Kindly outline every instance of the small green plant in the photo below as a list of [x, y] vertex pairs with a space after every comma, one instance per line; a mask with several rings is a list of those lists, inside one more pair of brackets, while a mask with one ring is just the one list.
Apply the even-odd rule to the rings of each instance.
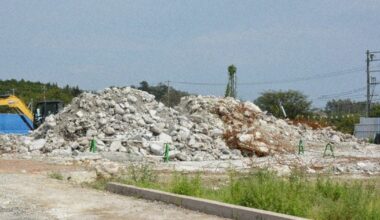
[[153, 171], [152, 167], [148, 164], [131, 164], [128, 168], [128, 176], [125, 178], [123, 178], [123, 182], [128, 183], [134, 184], [145, 187], [155, 184], [157, 180], [157, 176], [156, 172]]
[[52, 172], [48, 174], [49, 177], [55, 179], [59, 180], [63, 180], [64, 178], [62, 174], [58, 172]]
[[374, 144], [375, 142], [375, 137], [374, 136], [370, 136], [368, 139], [368, 143]]

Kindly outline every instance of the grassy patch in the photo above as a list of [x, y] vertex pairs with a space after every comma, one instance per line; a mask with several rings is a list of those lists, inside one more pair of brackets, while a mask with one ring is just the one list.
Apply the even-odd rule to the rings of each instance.
[[204, 195], [201, 177], [199, 172], [193, 177], [180, 173], [174, 173], [171, 183], [165, 187], [167, 192], [168, 191], [174, 193], [183, 195], [196, 196], [201, 196], [203, 193]]
[[[295, 172], [290, 176], [285, 178], [276, 176], [274, 173], [267, 171], [261, 171], [242, 174], [231, 171], [228, 179], [218, 184], [211, 184], [204, 180], [202, 173], [191, 174], [187, 174], [175, 172], [169, 177], [162, 179], [158, 178], [149, 166], [145, 165], [141, 165], [131, 167], [126, 175], [121, 178], [114, 178], [110, 180], [101, 179], [92, 184], [93, 188], [103, 189], [108, 181], [113, 181], [127, 184], [156, 189], [179, 194], [199, 197], [234, 204], [304, 217], [315, 219], [380, 219], [380, 190], [375, 181], [340, 181], [333, 180], [327, 177], [309, 178], [300, 172]], [[169, 182], [166, 178], [170, 178]]]
[[116, 180], [110, 179], [102, 177], [99, 177], [95, 180], [97, 181], [90, 182], [86, 182], [82, 183], [82, 186], [84, 186], [92, 188], [99, 190], [105, 190], [108, 182], [119, 182]]
[[157, 178], [157, 174], [152, 168], [149, 164], [133, 164], [128, 167], [128, 170], [127, 175], [125, 178], [121, 178], [121, 182], [128, 184], [131, 184], [143, 187], [157, 187], [158, 180]]
[[63, 180], [63, 175], [61, 173], [57, 172], [52, 172], [48, 174], [49, 177], [55, 179], [59, 180]]
[[216, 199], [225, 202], [288, 214], [316, 219], [375, 219], [380, 217], [380, 192], [376, 191], [373, 183], [351, 182], [353, 183], [332, 181], [331, 179], [325, 177], [321, 177], [316, 180], [311, 180], [304, 176], [299, 174], [294, 174], [288, 178], [281, 178], [267, 171], [261, 171], [256, 173], [252, 173], [242, 178], [236, 178], [231, 181], [229, 185], [219, 190], [220, 192], [216, 195]]

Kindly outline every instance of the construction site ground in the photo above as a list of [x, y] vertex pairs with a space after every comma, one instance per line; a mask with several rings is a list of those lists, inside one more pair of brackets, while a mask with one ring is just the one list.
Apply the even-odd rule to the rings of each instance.
[[[111, 154], [91, 153], [87, 152], [76, 156], [33, 155], [27, 154], [3, 154], [0, 158], [0, 219], [195, 219], [220, 219], [217, 217], [191, 211], [174, 206], [158, 202], [151, 202], [130, 197], [121, 196], [83, 186], [73, 179], [68, 179], [65, 174], [79, 173], [80, 183], [90, 174], [96, 179], [96, 173], [91, 165], [91, 158], [102, 158], [98, 163], [104, 163], [103, 158], [121, 167], [127, 167], [132, 163], [125, 158], [126, 154], [115, 152]], [[222, 184], [228, 180], [228, 170], [245, 171], [264, 168], [272, 169], [282, 175], [288, 175], [291, 170], [296, 167], [303, 167], [313, 177], [321, 174], [330, 176], [337, 179], [349, 179], [368, 178], [376, 181], [379, 187], [379, 176], [378, 172], [380, 153], [380, 148], [376, 145], [369, 145], [356, 150], [351, 147], [337, 145], [334, 152], [335, 157], [329, 156], [323, 157], [323, 145], [314, 146], [308, 145], [303, 155], [298, 155], [296, 150], [292, 153], [263, 157], [247, 157], [239, 160], [189, 161], [171, 161], [167, 163], [156, 161], [153, 166], [158, 175], [168, 180], [173, 170], [187, 172], [202, 172], [202, 178], [212, 185]], [[58, 173], [64, 176], [63, 181], [52, 178], [51, 173]], [[135, 161], [134, 163], [141, 164], [147, 161]], [[88, 158], [82, 161], [77, 158]]]
[[56, 165], [44, 162], [29, 160], [10, 160], [0, 159], [0, 219], [109, 219], [221, 219], [217, 217], [191, 211], [174, 206], [158, 202], [151, 202], [130, 197], [121, 196], [105, 192], [87, 188], [65, 181], [58, 180], [48, 177], [48, 173], [55, 172], [71, 172], [81, 170], [84, 168], [74, 166]]

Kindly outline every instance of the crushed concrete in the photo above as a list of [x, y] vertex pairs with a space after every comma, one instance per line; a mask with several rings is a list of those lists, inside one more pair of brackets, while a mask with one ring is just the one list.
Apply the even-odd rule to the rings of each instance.
[[[209, 96], [193, 96], [183, 97], [179, 105], [173, 109], [155, 101], [154, 96], [142, 91], [127, 87], [125, 88], [109, 88], [96, 93], [84, 93], [73, 99], [72, 103], [64, 108], [62, 112], [54, 116], [49, 116], [42, 125], [28, 136], [6, 135], [0, 135], [0, 154], [7, 154], [18, 153], [28, 155], [48, 155], [54, 157], [73, 157], [77, 163], [87, 163], [96, 168], [97, 172], [106, 175], [113, 175], [120, 170], [111, 161], [125, 162], [130, 161], [142, 161], [146, 160], [161, 161], [165, 150], [165, 144], [169, 144], [171, 161], [227, 161], [240, 160], [248, 156], [254, 161], [253, 166], [261, 166], [261, 160], [283, 173], [288, 173], [290, 168], [296, 166], [303, 166], [311, 172], [318, 171], [314, 166], [320, 162], [325, 165], [330, 163], [327, 159], [321, 158], [320, 153], [306, 152], [304, 158], [296, 155], [298, 142], [302, 139], [309, 149], [321, 151], [326, 144], [330, 142], [339, 150], [348, 147], [350, 151], [342, 151], [343, 154], [353, 153], [344, 157], [356, 157], [365, 149], [365, 144], [351, 135], [338, 132], [329, 127], [320, 129], [314, 129], [303, 124], [294, 124], [289, 121], [276, 118], [263, 112], [254, 104], [250, 102], [244, 102], [231, 98], [221, 98]], [[369, 173], [379, 173], [379, 163], [365, 162], [346, 167], [337, 162], [335, 168], [330, 168], [336, 172], [354, 172], [358, 170]], [[98, 154], [89, 153], [90, 141], [96, 139]], [[379, 158], [377, 147], [368, 147], [376, 152], [374, 158]]]
[[223, 132], [223, 123], [219, 120], [217, 125], [196, 122], [190, 118], [183, 115], [180, 111], [166, 107], [161, 103], [156, 102], [153, 96], [145, 92], [129, 88], [118, 89], [114, 87], [95, 94], [91, 93], [85, 93], [74, 99], [71, 105], [65, 108], [63, 112], [53, 117], [49, 117], [44, 124], [31, 135], [34, 139], [47, 141], [42, 148], [37, 144], [33, 144], [33, 149], [38, 149], [45, 154], [61, 149], [84, 152], [88, 150], [90, 139], [95, 138], [99, 146], [98, 150], [102, 152], [123, 152], [140, 156], [153, 155], [162, 156], [164, 152], [164, 144], [170, 144], [173, 160], [204, 160], [235, 159], [243, 157], [226, 146], [222, 136]]

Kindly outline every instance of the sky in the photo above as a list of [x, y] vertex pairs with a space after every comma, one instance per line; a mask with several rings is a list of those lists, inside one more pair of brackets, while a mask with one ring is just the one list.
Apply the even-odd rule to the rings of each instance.
[[[306, 94], [316, 107], [323, 107], [327, 98], [351, 98], [355, 100], [364, 100], [366, 81], [365, 66], [366, 50], [380, 50], [380, 1], [370, 0], [321, 0], [317, 1], [305, 0], [241, 0], [237, 1], [217, 0], [140, 0], [136, 1], [122, 0], [118, 1], [74, 0], [57, 1], [51, 0], [0, 0], [0, 79], [24, 79], [33, 81], [52, 82], [62, 86], [67, 84], [89, 90], [100, 90], [110, 86], [121, 86], [138, 85], [143, 79], [154, 85], [160, 82], [169, 81], [174, 88], [197, 94], [223, 96], [228, 77], [227, 67], [233, 63], [237, 68], [238, 97], [244, 100], [255, 100], [263, 91], [274, 90], [299, 90]], [[371, 68], [380, 70], [380, 62], [372, 64]]]

